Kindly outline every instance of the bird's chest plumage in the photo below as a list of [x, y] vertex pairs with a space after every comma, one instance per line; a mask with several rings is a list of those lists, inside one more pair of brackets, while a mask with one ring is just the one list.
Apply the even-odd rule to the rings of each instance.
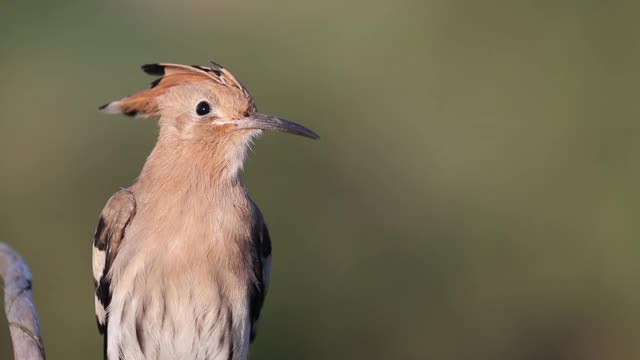
[[254, 280], [250, 271], [251, 253], [248, 249], [252, 224], [247, 220], [248, 214], [237, 203], [226, 206], [215, 206], [200, 199], [183, 199], [163, 204], [143, 203], [134, 221], [130, 224], [118, 256], [113, 265], [111, 286], [113, 295], [109, 311], [108, 342], [127, 359], [245, 359], [249, 343], [249, 319], [248, 290]]

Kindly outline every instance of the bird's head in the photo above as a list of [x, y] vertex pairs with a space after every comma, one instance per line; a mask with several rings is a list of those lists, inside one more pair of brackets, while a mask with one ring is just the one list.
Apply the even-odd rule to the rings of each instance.
[[264, 130], [278, 131], [318, 139], [318, 135], [311, 130], [291, 121], [257, 112], [253, 98], [245, 87], [226, 69], [215, 63], [213, 68], [208, 67], [162, 63], [143, 65], [142, 69], [148, 74], [161, 77], [152, 82], [151, 88], [113, 102], [103, 105], [100, 109], [109, 113], [117, 113], [144, 118], [159, 117], [162, 131], [184, 140], [203, 141], [215, 141], [223, 139], [235, 139], [241, 142], [247, 141]]

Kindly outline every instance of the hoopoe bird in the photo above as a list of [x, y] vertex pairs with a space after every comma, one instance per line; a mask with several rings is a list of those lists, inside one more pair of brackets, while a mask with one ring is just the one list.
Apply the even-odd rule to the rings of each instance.
[[248, 358], [249, 346], [256, 334], [256, 328], [269, 283], [271, 270], [271, 242], [265, 221], [259, 209], [251, 199], [239, 175], [250, 143], [265, 130], [273, 130], [319, 139], [317, 134], [299, 124], [280, 118], [259, 113], [250, 92], [227, 70], [214, 62], [214, 68], [163, 63], [142, 66], [144, 72], [160, 77], [152, 82], [151, 88], [99, 107], [106, 112], [146, 118], [159, 118], [160, 131], [156, 145], [147, 159], [139, 177], [131, 187], [120, 190], [110, 198], [101, 214], [93, 245], [93, 272], [95, 284], [95, 306], [99, 331], [104, 337], [105, 360], [172, 359], [243, 360]]

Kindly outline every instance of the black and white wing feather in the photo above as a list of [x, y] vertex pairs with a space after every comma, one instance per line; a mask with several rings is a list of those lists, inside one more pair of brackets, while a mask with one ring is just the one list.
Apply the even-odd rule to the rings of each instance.
[[250, 341], [253, 341], [256, 335], [260, 313], [265, 299], [271, 276], [271, 254], [272, 252], [271, 241], [267, 227], [263, 220], [254, 228], [253, 237], [253, 268], [254, 276], [256, 281], [250, 289], [250, 308], [251, 326]]
[[106, 357], [107, 331], [108, 318], [107, 309], [111, 300], [110, 274], [109, 272], [125, 234], [127, 226], [135, 215], [136, 207], [134, 194], [124, 188], [112, 196], [102, 211], [95, 235], [93, 246], [93, 271], [95, 290], [95, 308], [98, 327], [100, 333], [104, 335], [105, 351], [105, 359]]

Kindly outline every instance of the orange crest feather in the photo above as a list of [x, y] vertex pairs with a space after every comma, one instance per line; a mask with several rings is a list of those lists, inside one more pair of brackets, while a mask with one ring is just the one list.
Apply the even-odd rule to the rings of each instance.
[[113, 102], [103, 105], [99, 109], [109, 113], [124, 114], [128, 116], [136, 116], [146, 118], [159, 116], [159, 108], [156, 99], [164, 94], [170, 88], [179, 84], [201, 80], [203, 79], [212, 80], [221, 85], [229, 87], [234, 87], [239, 89], [253, 102], [248, 91], [230, 72], [220, 65], [212, 62], [216, 68], [212, 68], [196, 65], [186, 65], [166, 63], [148, 64], [142, 66], [142, 69], [147, 75], [162, 76], [151, 83], [151, 88]]

